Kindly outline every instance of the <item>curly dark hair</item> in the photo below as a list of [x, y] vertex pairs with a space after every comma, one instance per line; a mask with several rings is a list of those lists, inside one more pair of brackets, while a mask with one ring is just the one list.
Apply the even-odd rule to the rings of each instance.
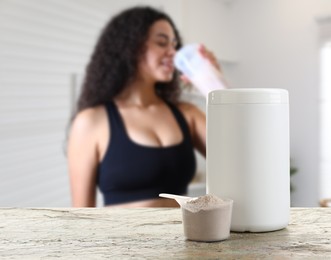
[[[104, 104], [110, 101], [120, 93], [133, 80], [136, 75], [139, 58], [144, 54], [145, 43], [147, 40], [150, 27], [157, 21], [162, 20], [169, 22], [173, 29], [178, 42], [176, 49], [180, 48], [182, 44], [180, 35], [171, 18], [163, 12], [147, 6], [138, 6], [123, 11], [111, 19], [102, 32], [86, 69], [86, 76], [82, 88], [78, 102], [76, 112], [77, 113], [86, 108]], [[164, 100], [170, 102], [177, 102], [180, 94], [178, 71], [175, 71], [173, 79], [167, 83], [162, 82], [156, 83], [155, 88], [157, 94]]]

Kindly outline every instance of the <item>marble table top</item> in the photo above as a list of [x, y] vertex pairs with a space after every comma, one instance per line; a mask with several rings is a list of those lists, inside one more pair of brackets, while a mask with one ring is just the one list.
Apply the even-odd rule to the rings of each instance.
[[263, 233], [231, 233], [230, 238], [224, 241], [210, 243], [187, 241], [183, 234], [181, 210], [177, 208], [152, 208], [130, 209], [86, 208], [0, 208], [0, 259], [56, 259], [60, 258], [69, 259], [306, 259], [331, 259], [331, 208], [291, 208], [290, 224], [287, 228], [279, 231]]

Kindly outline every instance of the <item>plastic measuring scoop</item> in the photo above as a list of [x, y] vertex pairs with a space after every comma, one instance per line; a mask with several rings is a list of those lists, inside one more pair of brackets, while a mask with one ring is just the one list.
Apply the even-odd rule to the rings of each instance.
[[179, 206], [183, 206], [186, 202], [187, 201], [191, 199], [194, 199], [194, 197], [191, 197], [179, 195], [165, 193], [161, 193], [160, 195], [159, 193], [159, 197], [167, 198], [172, 199], [174, 199], [181, 205]]
[[192, 197], [170, 194], [162, 193], [158, 196], [166, 198], [175, 199], [180, 204], [182, 211], [182, 215], [184, 231], [184, 235], [188, 240], [208, 242], [226, 240], [230, 235], [230, 231], [233, 201], [229, 199], [222, 199], [216, 196], [209, 194], [198, 197]]

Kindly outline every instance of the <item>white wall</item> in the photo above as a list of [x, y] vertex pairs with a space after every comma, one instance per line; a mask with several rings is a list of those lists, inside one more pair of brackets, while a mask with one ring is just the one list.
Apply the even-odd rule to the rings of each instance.
[[256, 87], [285, 88], [290, 92], [291, 144], [291, 154], [293, 165], [297, 167], [299, 171], [292, 179], [296, 190], [292, 195], [292, 206], [317, 206], [319, 198], [319, 175], [320, 171], [319, 140], [320, 131], [319, 126], [319, 87], [320, 83], [319, 60], [319, 32], [316, 17], [322, 14], [331, 14], [331, 1], [317, 0], [237, 0], [233, 6], [236, 42], [240, 43], [238, 50], [239, 56], [238, 67], [233, 76], [235, 80], [234, 85], [238, 87]]

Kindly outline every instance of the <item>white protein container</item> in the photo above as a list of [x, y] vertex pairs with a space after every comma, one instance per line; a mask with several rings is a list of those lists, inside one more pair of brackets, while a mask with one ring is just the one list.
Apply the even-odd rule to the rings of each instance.
[[278, 230], [286, 227], [289, 221], [290, 199], [289, 113], [288, 92], [282, 89], [226, 89], [213, 91], [208, 94], [207, 109], [207, 193], [214, 194], [220, 197], [228, 197], [234, 201], [232, 215], [231, 230], [239, 232], [262, 232]]

